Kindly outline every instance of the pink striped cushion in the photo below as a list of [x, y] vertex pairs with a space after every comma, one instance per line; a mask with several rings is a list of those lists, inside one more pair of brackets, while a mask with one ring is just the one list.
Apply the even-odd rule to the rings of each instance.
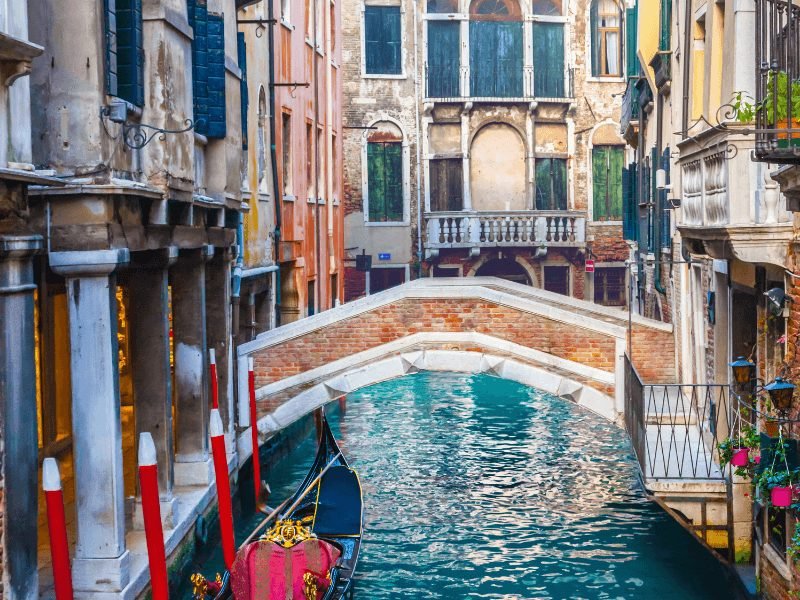
[[231, 584], [235, 600], [307, 600], [304, 591], [304, 575], [309, 572], [313, 574], [317, 581], [317, 597], [312, 600], [321, 599], [329, 584], [327, 577], [330, 568], [334, 566], [340, 555], [340, 551], [330, 543], [317, 539], [310, 539], [302, 542], [288, 549], [269, 541], [260, 541], [252, 543], [240, 550], [231, 570]]

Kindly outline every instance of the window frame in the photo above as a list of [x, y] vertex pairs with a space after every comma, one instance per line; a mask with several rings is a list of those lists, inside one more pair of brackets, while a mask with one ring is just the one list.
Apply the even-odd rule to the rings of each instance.
[[294, 200], [294, 182], [293, 171], [292, 148], [292, 112], [284, 107], [281, 112], [281, 195], [284, 200]]
[[[591, 221], [609, 225], [622, 223], [624, 218], [625, 210], [623, 195], [625, 162], [625, 146], [621, 144], [593, 144], [590, 149], [589, 156], [589, 171], [591, 175]], [[595, 202], [596, 202], [595, 194], [598, 191], [594, 175], [594, 169], [595, 151], [600, 148], [604, 149], [608, 152], [609, 149], [616, 149], [621, 153], [620, 172], [620, 196], [619, 200], [620, 208], [620, 212], [618, 218], [614, 218], [598, 219]], [[609, 198], [607, 193], [606, 204], [607, 210]], [[607, 153], [607, 161], [609, 161], [611, 154]], [[606, 187], [608, 193], [609, 186], [607, 178]], [[606, 164], [609, 169], [607, 176], [610, 171], [610, 164]]]
[[[549, 212], [558, 211], [569, 211], [571, 202], [570, 185], [570, 168], [568, 156], [563, 154], [546, 154], [543, 153], [535, 155], [534, 160], [533, 201], [533, 206], [532, 210]], [[539, 208], [537, 200], [538, 198], [538, 189], [536, 179], [538, 162], [543, 160], [551, 161], [551, 166], [550, 171], [552, 176], [552, 161], [557, 160], [562, 160], [564, 164], [565, 208]], [[554, 189], [552, 185], [550, 192], [552, 194]]]
[[[405, 79], [409, 76], [406, 70], [406, 49], [404, 41], [406, 36], [405, 15], [405, 11], [404, 7], [401, 3], [395, 4], [373, 4], [364, 2], [361, 8], [361, 77], [365, 79]], [[369, 73], [367, 70], [367, 49], [366, 20], [368, 8], [396, 8], [399, 10], [400, 30], [400, 36], [399, 40], [400, 46], [400, 73]]]
[[[625, 48], [626, 20], [626, 11], [619, 0], [611, 0], [617, 7], [618, 11], [619, 25], [616, 30], [619, 36], [619, 74], [594, 74], [593, 46], [596, 33], [592, 17], [594, 6], [604, 0], [592, 0], [586, 13], [588, 35], [586, 37], [587, 48], [586, 53], [588, 60], [587, 81], [598, 82], [622, 82], [626, 80]], [[603, 61], [601, 57], [605, 56], [606, 46], [603, 42], [606, 38], [606, 34], [615, 30], [615, 28], [601, 28], [598, 22], [597, 27], [597, 33], [603, 32], [602, 39], [598, 41], [598, 50], [601, 54], [598, 60], [602, 70]], [[599, 7], [598, 9], [598, 20], [599, 22]]]
[[410, 264], [379, 264], [381, 265], [376, 265], [369, 271], [365, 272], [365, 295], [368, 296], [373, 293], [380, 293], [381, 291], [385, 291], [399, 286], [394, 286], [375, 292], [371, 291], [371, 274], [372, 270], [404, 269], [404, 281], [400, 285], [410, 282]]
[[382, 123], [389, 123], [400, 131], [400, 137], [396, 141], [401, 144], [401, 152], [402, 200], [403, 208], [402, 221], [369, 221], [369, 175], [368, 152], [369, 136], [363, 136], [362, 140], [361, 154], [362, 176], [362, 206], [364, 223], [365, 227], [389, 227], [410, 226], [410, 157], [408, 140], [405, 131], [396, 120], [383, 116], [368, 123], [367, 127], [374, 127]]
[[[371, 220], [371, 210], [368, 195], [365, 202], [365, 217], [368, 223], [389, 223], [393, 224], [402, 223], [405, 215], [404, 196], [405, 187], [403, 183], [403, 145], [401, 140], [371, 141], [367, 140], [367, 162], [366, 166], [367, 174], [367, 194], [371, 193], [370, 186], [370, 166], [369, 162], [370, 158], [370, 147], [377, 146], [381, 146], [383, 155], [383, 175], [387, 174], [386, 163], [386, 150], [387, 146], [395, 147], [399, 150], [400, 166], [399, 164], [400, 190], [400, 220]], [[386, 204], [386, 198], [384, 198], [384, 209]], [[387, 178], [384, 177], [384, 183]]]

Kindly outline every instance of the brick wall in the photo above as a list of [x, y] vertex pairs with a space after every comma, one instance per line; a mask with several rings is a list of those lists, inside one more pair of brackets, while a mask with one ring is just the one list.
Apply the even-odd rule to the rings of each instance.
[[[256, 385], [259, 387], [418, 332], [479, 332], [610, 372], [615, 370], [616, 338], [611, 336], [484, 300], [471, 298], [421, 299], [408, 298], [295, 337], [266, 348], [255, 354]], [[633, 328], [633, 360], [645, 382], [675, 382], [672, 333], [637, 324]]]
[[362, 271], [358, 271], [354, 266], [345, 266], [345, 290], [344, 301], [348, 302], [364, 296], [366, 295], [366, 273]]
[[[791, 586], [775, 568], [768, 559], [762, 557], [759, 563], [760, 590], [762, 598], [766, 600], [791, 600], [797, 598], [797, 593], [790, 591], [790, 587], [793, 587], [793, 581]], [[793, 580], [797, 569], [792, 569]]]

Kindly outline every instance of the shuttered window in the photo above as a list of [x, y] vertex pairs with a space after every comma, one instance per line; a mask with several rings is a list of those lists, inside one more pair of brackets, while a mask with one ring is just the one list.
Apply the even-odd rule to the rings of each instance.
[[246, 58], [247, 54], [245, 38], [243, 32], [237, 32], [237, 44], [238, 64], [242, 74], [240, 85], [241, 121], [242, 148], [247, 150], [248, 142], [248, 114], [249, 98], [247, 76], [247, 67]]
[[222, 15], [208, 15], [206, 0], [189, 0], [189, 14], [194, 36], [192, 44], [192, 64], [195, 131], [210, 138], [225, 138], [226, 132], [225, 77], [224, 22]]
[[623, 215], [622, 206], [622, 195], [623, 191], [622, 178], [624, 151], [623, 146], [605, 146], [599, 145], [592, 148], [593, 200], [593, 219], [596, 221], [621, 220]]
[[142, 0], [104, 0], [105, 16], [106, 78], [106, 90], [108, 94], [121, 98], [137, 106], [144, 106], [144, 56], [143, 41]]
[[472, 20], [470, 24], [470, 75], [471, 97], [522, 97], [523, 38], [523, 26], [522, 22], [498, 21], [480, 21]]
[[437, 21], [428, 21], [428, 27], [427, 96], [433, 98], [455, 97], [460, 96], [459, 89], [460, 59], [460, 26], [459, 22]]
[[630, 163], [629, 168], [623, 169], [623, 236], [626, 240], [635, 242], [638, 241], [637, 230], [638, 232], [638, 214], [639, 210], [638, 201], [637, 163]]
[[567, 183], [566, 160], [555, 158], [537, 158], [535, 168], [536, 190], [536, 210], [567, 210]]
[[402, 159], [402, 144], [398, 142], [370, 142], [367, 146], [368, 174], [368, 196], [369, 212], [368, 217], [371, 222], [403, 221]]
[[533, 23], [534, 95], [534, 96], [549, 98], [564, 98], [564, 25], [560, 23], [538, 22]]
[[593, 0], [590, 9], [591, 46], [591, 54], [592, 76], [622, 76], [622, 38], [621, 34], [622, 22], [622, 12], [616, 0]]
[[431, 160], [429, 164], [430, 178], [430, 207], [432, 212], [463, 211], [463, 163], [461, 158], [457, 159], [439, 159]]
[[364, 25], [366, 74], [402, 74], [401, 53], [401, 15], [399, 6], [366, 6]]

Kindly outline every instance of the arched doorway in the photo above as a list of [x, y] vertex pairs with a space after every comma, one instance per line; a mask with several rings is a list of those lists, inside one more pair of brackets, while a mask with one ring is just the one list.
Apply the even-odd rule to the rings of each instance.
[[510, 259], [492, 259], [480, 266], [475, 273], [476, 276], [492, 276], [501, 278], [510, 281], [527, 285], [532, 285], [531, 278], [523, 267], [515, 261]]

